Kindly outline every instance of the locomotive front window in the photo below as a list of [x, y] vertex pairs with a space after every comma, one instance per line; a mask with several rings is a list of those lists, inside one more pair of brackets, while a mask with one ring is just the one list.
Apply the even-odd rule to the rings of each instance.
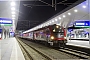
[[54, 28], [53, 31], [54, 36], [59, 38], [64, 37], [64, 32], [62, 28], [60, 27], [58, 28]]
[[62, 28], [54, 28], [53, 31], [54, 33], [58, 32], [56, 33], [62, 32], [60, 33], [64, 33], [64, 32]]

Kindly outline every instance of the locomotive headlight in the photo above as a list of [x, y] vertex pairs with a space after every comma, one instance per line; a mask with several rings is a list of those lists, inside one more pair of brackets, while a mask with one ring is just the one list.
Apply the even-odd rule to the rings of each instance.
[[51, 39], [54, 39], [54, 36], [51, 36]]
[[66, 39], [66, 37], [63, 38]]
[[59, 28], [59, 26], [56, 26], [56, 28]]
[[55, 32], [55, 29], [52, 31]]

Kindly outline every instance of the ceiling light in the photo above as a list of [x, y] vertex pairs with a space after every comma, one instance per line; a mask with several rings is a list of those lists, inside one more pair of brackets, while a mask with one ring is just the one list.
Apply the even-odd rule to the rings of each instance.
[[84, 5], [81, 7], [86, 8], [86, 6]]
[[78, 12], [79, 11], [75, 9], [74, 12]]
[[12, 17], [15, 17], [15, 15], [12, 15]]
[[40, 25], [39, 28], [41, 28]]
[[15, 12], [12, 12], [12, 14], [15, 14]]
[[44, 23], [43, 26], [45, 26]]
[[54, 20], [51, 21], [54, 22]]
[[54, 20], [57, 21], [57, 19]]
[[46, 26], [46, 24], [43, 25]]
[[68, 15], [71, 15], [71, 13], [68, 13]]
[[11, 18], [14, 19], [16, 18]]
[[12, 7], [11, 10], [15, 10], [15, 7]]
[[51, 24], [51, 21], [50, 22]]
[[13, 22], [15, 19], [16, 18], [13, 19], [12, 17]]
[[11, 6], [15, 6], [15, 2], [11, 2]]
[[67, 16], [63, 15], [64, 18]]
[[58, 18], [61, 19], [61, 17]]

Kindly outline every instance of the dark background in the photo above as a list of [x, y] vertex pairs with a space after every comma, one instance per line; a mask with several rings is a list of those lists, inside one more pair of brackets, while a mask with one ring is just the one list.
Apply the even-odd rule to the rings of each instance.
[[[46, 4], [46, 3], [51, 4], [52, 4], [52, 0], [45, 0], [37, 1], [39, 0], [36, 1], [21, 1], [20, 4], [19, 13], [17, 27], [16, 29], [19, 30], [27, 30], [32, 28], [44, 22], [56, 14], [68, 7], [73, 4], [77, 1], [80, 1], [78, 0], [56, 0], [56, 3], [60, 3], [59, 2], [61, 3], [56, 5], [56, 11], [55, 8]], [[54, 3], [55, 5], [55, 2]]]

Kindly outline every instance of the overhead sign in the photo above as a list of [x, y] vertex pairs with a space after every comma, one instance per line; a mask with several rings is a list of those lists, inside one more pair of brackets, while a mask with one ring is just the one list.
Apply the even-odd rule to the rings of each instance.
[[0, 25], [2, 25], [7, 26], [12, 25], [12, 20], [7, 18], [0, 18]]
[[90, 21], [75, 21], [75, 22], [74, 26], [77, 27], [90, 27]]
[[10, 20], [0, 20], [0, 23], [3, 24], [12, 24], [12, 21]]

